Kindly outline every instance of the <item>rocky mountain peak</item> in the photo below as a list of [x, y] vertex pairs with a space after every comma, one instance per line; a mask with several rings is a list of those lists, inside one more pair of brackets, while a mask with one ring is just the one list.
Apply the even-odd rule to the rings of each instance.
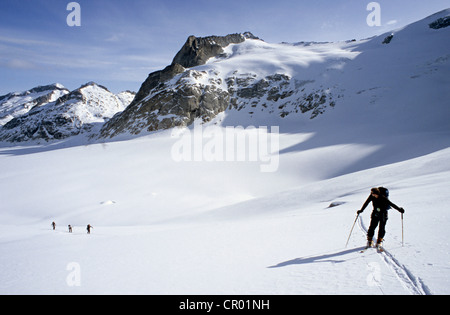
[[180, 50], [173, 59], [172, 64], [162, 70], [151, 73], [142, 85], [131, 105], [137, 104], [149, 95], [149, 92], [178, 75], [184, 72], [186, 68], [190, 68], [205, 64], [210, 58], [215, 57], [224, 53], [223, 49], [232, 44], [238, 44], [243, 42], [247, 39], [260, 39], [249, 32], [237, 33], [224, 36], [213, 36], [203, 37], [189, 36], [187, 40]]
[[[448, 22], [446, 11], [396, 32], [398, 50], [387, 52], [390, 57], [381, 54], [373, 47], [378, 47], [385, 38], [386, 34], [367, 40], [331, 43], [275, 44], [255, 41], [256, 37], [249, 32], [238, 34], [202, 37], [190, 36], [174, 58], [172, 64], [163, 70], [152, 73], [144, 83], [132, 104], [124, 111], [116, 115], [103, 126], [100, 132], [101, 138], [110, 138], [123, 134], [137, 134], [181, 126], [189, 126], [196, 120], [208, 122], [227, 110], [232, 116], [241, 110], [253, 124], [259, 119], [264, 122], [271, 114], [270, 119], [290, 120], [298, 114], [299, 120], [314, 119], [356, 97], [370, 104], [376, 104], [387, 78], [378, 81], [370, 74], [376, 69], [383, 68], [391, 80], [393, 74], [389, 65], [398, 55], [400, 51], [410, 51], [420, 40], [420, 47], [425, 47], [423, 42], [428, 42], [430, 47], [440, 48], [441, 42], [422, 30], [429, 28], [429, 24], [438, 29], [440, 39], [444, 37]], [[433, 64], [448, 62], [448, 53], [436, 49], [432, 56], [425, 57], [417, 52], [402, 64], [405, 72], [409, 73], [411, 64]], [[397, 72], [397, 81], [421, 78], [421, 73], [409, 77]], [[242, 114], [234, 116], [237, 121], [246, 121]], [[354, 80], [355, 71], [366, 80]], [[216, 56], [214, 62], [207, 62]], [[364, 99], [371, 93], [369, 100]]]
[[186, 42], [173, 60], [172, 65], [178, 64], [186, 68], [189, 68], [205, 64], [207, 60], [223, 53], [223, 48], [224, 48], [231, 44], [238, 44], [243, 42], [247, 39], [259, 39], [250, 32], [231, 34], [224, 36], [215, 36], [201, 37], [189, 36]]

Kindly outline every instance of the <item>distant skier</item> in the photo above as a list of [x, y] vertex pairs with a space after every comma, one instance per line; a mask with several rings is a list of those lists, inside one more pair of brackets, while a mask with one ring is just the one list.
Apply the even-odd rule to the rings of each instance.
[[72, 227], [73, 226], [69, 225], [68, 226], [69, 233], [72, 233]]
[[377, 242], [376, 247], [382, 250], [382, 245], [383, 239], [386, 233], [385, 228], [388, 218], [388, 211], [391, 207], [396, 209], [401, 213], [405, 212], [404, 208], [399, 207], [390, 201], [387, 196], [383, 196], [382, 192], [379, 190], [382, 188], [372, 188], [371, 193], [361, 209], [356, 213], [361, 214], [369, 204], [371, 201], [373, 205], [373, 211], [371, 215], [371, 222], [368, 230], [367, 237], [367, 248], [372, 247], [373, 245], [373, 237], [376, 229], [379, 225]]
[[90, 234], [92, 228], [93, 230], [93, 227], [89, 224], [87, 226], [87, 234]]
[[53, 223], [51, 224], [54, 231], [56, 228], [56, 223], [55, 222], [51, 222]]

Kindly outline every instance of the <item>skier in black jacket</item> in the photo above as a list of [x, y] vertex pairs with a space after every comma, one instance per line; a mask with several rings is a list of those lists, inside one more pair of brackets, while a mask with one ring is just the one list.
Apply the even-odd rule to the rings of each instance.
[[379, 188], [372, 188], [371, 193], [361, 209], [356, 213], [361, 214], [369, 204], [371, 201], [373, 205], [373, 211], [371, 215], [371, 222], [368, 230], [367, 237], [368, 240], [367, 247], [368, 248], [373, 246], [373, 237], [376, 229], [379, 224], [377, 243], [376, 246], [380, 249], [382, 245], [383, 239], [386, 233], [385, 228], [388, 218], [388, 211], [391, 207], [397, 210], [401, 213], [405, 212], [403, 208], [399, 207], [393, 203], [386, 197], [382, 195]]

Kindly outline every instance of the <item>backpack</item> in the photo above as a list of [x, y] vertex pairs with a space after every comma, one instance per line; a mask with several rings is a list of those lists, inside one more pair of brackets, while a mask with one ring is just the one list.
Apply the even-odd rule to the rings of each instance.
[[[379, 190], [381, 195], [388, 199], [389, 197], [389, 190], [387, 188], [383, 187], [378, 187], [378, 191]], [[388, 205], [387, 210], [391, 209], [390, 205], [389, 207]]]
[[387, 188], [383, 187], [379, 187], [378, 190], [380, 191], [381, 195], [387, 198], [389, 198], [389, 190]]

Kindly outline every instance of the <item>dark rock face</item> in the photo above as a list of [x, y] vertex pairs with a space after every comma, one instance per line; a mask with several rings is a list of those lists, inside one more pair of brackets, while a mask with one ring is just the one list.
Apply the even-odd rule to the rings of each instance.
[[185, 72], [185, 68], [178, 64], [174, 64], [167, 67], [163, 70], [154, 72], [150, 74], [144, 83], [143, 83], [134, 100], [130, 106], [132, 106], [140, 102], [149, 95], [149, 92], [157, 88], [162, 86], [163, 83], [169, 81], [178, 74]]
[[429, 24], [429, 27], [433, 29], [438, 29], [445, 28], [449, 26], [450, 26], [450, 16], [448, 16], [444, 18], [440, 18], [433, 22], [434, 23]]
[[394, 37], [394, 35], [392, 34], [388, 36], [383, 40], [382, 44], [389, 44], [392, 40]]
[[138, 134], [144, 130], [153, 131], [190, 125], [197, 118], [201, 118], [205, 121], [208, 121], [227, 108], [230, 96], [228, 92], [213, 84], [209, 85], [196, 84], [192, 84], [191, 79], [207, 78], [207, 73], [193, 70], [187, 70], [177, 78], [177, 80], [170, 85], [162, 82], [152, 90], [150, 95], [138, 102], [133, 106], [131, 105], [123, 112], [115, 116], [105, 124], [101, 131], [101, 137], [113, 137], [121, 133], [126, 132], [133, 134]]
[[323, 89], [311, 90], [310, 94], [304, 91], [304, 86], [315, 83], [312, 81], [299, 81], [291, 78], [284, 74], [274, 74], [259, 80], [251, 76], [247, 77], [231, 77], [227, 79], [228, 90], [231, 94], [230, 99], [230, 109], [235, 109], [239, 111], [246, 109], [250, 109], [249, 114], [252, 115], [256, 110], [261, 111], [267, 111], [272, 114], [276, 113], [283, 118], [291, 114], [302, 113], [302, 114], [311, 113], [310, 118], [313, 119], [325, 112], [327, 108], [331, 108], [335, 106], [334, 96]]
[[156, 88], [160, 85], [170, 80], [177, 75], [184, 72], [186, 69], [205, 64], [207, 60], [223, 53], [223, 48], [227, 47], [228, 45], [242, 43], [246, 38], [259, 39], [249, 32], [242, 34], [233, 34], [225, 36], [211, 36], [202, 38], [200, 37], [190, 36], [179, 52], [176, 55], [173, 60], [171, 65], [167, 66], [164, 70], [158, 71], [151, 73], [147, 79], [142, 85], [134, 101], [131, 106], [138, 103], [143, 99], [148, 96], [150, 91]]
[[172, 64], [178, 64], [186, 68], [189, 68], [205, 64], [207, 60], [223, 53], [223, 48], [227, 47], [228, 45], [241, 43], [246, 40], [244, 34], [232, 34], [225, 36], [213, 36], [201, 38], [198, 38], [194, 36], [190, 36], [184, 45], [174, 58]]

